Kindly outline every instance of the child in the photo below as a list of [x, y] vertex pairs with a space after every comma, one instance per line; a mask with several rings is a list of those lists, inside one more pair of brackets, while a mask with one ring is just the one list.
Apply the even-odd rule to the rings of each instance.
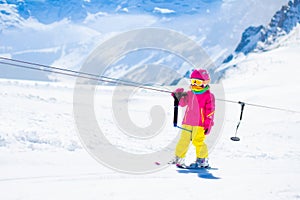
[[175, 152], [176, 157], [174, 163], [179, 167], [186, 167], [184, 161], [191, 140], [196, 150], [196, 162], [191, 164], [190, 167], [193, 168], [209, 167], [208, 160], [208, 150], [207, 146], [204, 141], [206, 136], [210, 133], [211, 128], [214, 123], [215, 100], [214, 96], [210, 91], [209, 83], [210, 81], [209, 73], [205, 70], [201, 69], [193, 71], [190, 77], [191, 85], [191, 90], [184, 92], [184, 88], [177, 88], [173, 94], [177, 97], [182, 96], [179, 102], [179, 106], [187, 106], [185, 114], [182, 123], [182, 129], [181, 136], [177, 144]]

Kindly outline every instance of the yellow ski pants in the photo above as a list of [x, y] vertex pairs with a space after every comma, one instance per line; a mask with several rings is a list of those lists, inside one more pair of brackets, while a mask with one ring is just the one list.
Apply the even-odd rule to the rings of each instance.
[[[208, 156], [208, 150], [207, 146], [204, 141], [205, 139], [204, 128], [200, 126], [196, 126], [184, 125], [181, 127], [187, 130], [186, 130], [182, 130], [180, 139], [179, 140], [176, 147], [175, 154], [177, 156], [181, 158], [185, 157], [189, 147], [190, 141], [195, 146], [196, 152], [196, 157], [199, 158], [207, 158]], [[191, 131], [192, 132], [186, 131], [191, 129]]]

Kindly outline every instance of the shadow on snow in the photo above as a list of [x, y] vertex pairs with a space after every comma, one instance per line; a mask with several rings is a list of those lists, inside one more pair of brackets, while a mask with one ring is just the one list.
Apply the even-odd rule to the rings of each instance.
[[217, 177], [213, 175], [210, 171], [211, 170], [219, 170], [216, 168], [211, 168], [209, 169], [203, 168], [199, 169], [178, 169], [177, 171], [178, 173], [187, 174], [193, 173], [194, 174], [198, 174], [199, 179], [200, 178], [207, 179], [222, 179], [219, 177]]

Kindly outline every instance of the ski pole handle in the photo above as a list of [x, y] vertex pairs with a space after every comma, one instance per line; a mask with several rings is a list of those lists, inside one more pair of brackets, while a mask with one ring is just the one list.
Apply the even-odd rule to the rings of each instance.
[[177, 95], [172, 96], [174, 97], [174, 111], [173, 122], [173, 126], [176, 127], [177, 127], [178, 117], [178, 109], [179, 101], [177, 97], [175, 96]]
[[238, 102], [241, 106], [241, 111], [240, 116], [240, 120], [242, 120], [243, 113], [245, 105], [245, 103], [240, 101]]
[[175, 92], [173, 93], [172, 94], [172, 95], [174, 99], [174, 110], [173, 125], [175, 127], [177, 127], [178, 117], [178, 110], [179, 102], [181, 98], [181, 97], [186, 96], [187, 96], [187, 93], [185, 92]]

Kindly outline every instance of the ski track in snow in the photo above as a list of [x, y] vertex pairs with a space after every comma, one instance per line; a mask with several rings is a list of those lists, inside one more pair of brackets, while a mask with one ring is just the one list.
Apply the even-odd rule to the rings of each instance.
[[[299, 140], [300, 118], [298, 114], [253, 107], [246, 105], [242, 122], [238, 132], [241, 142], [231, 142], [230, 137], [234, 135], [240, 112], [240, 104], [226, 104], [226, 114], [223, 126], [222, 136], [216, 146], [210, 154], [210, 164], [217, 170], [205, 170], [197, 171], [176, 169], [174, 165], [152, 174], [134, 175], [116, 172], [103, 166], [94, 160], [82, 147], [75, 127], [72, 110], [73, 84], [9, 80], [2, 79], [0, 83], [0, 117], [0, 186], [1, 198], [6, 200], [15, 199], [120, 199], [124, 200], [143, 199], [233, 199], [262, 199], [266, 200], [293, 199], [300, 199], [300, 151]], [[229, 71], [226, 78], [223, 82], [227, 99], [290, 109], [299, 111], [299, 69], [297, 65], [299, 46], [294, 44], [300, 41], [296, 40], [292, 45], [287, 42], [277, 49], [267, 52], [256, 54], [251, 54], [235, 68]], [[144, 147], [148, 148], [143, 151], [152, 151], [168, 140], [166, 136], [148, 146], [139, 144], [132, 145], [134, 141], [119, 140], [124, 136], [114, 133], [110, 139], [118, 142], [119, 148], [123, 148], [129, 151], [137, 151]], [[145, 101], [155, 99], [157, 94], [146, 92], [141, 96], [132, 99], [133, 103], [129, 105], [133, 122], [143, 117], [141, 113], [145, 112]], [[109, 113], [111, 104], [109, 95], [113, 87], [102, 86], [96, 96], [96, 100], [100, 97], [104, 102], [98, 104], [97, 110]], [[105, 131], [118, 130], [111, 116], [108, 114], [97, 119]], [[161, 97], [161, 104], [165, 106], [168, 119], [172, 117], [172, 97]], [[192, 161], [194, 154], [192, 147], [188, 154], [187, 160]], [[172, 135], [179, 134], [177, 130], [170, 128], [168, 134]], [[140, 120], [147, 124], [147, 117]]]

